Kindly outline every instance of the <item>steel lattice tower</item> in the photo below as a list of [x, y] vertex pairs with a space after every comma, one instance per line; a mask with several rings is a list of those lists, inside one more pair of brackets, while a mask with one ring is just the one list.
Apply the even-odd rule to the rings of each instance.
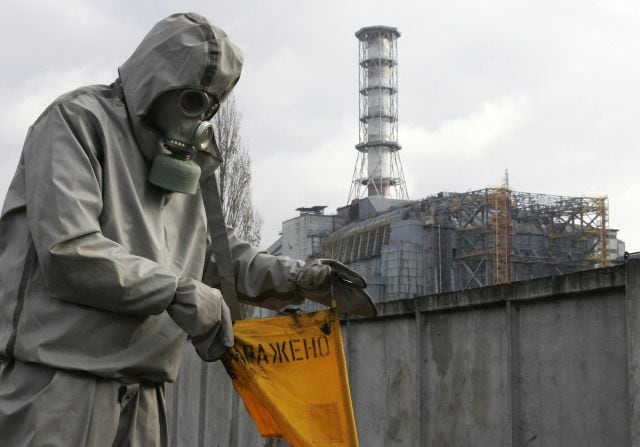
[[398, 142], [398, 125], [397, 40], [401, 33], [395, 27], [376, 26], [362, 28], [355, 34], [359, 41], [359, 143], [355, 146], [358, 152], [348, 203], [365, 195], [409, 200], [402, 167], [398, 151], [402, 148]]

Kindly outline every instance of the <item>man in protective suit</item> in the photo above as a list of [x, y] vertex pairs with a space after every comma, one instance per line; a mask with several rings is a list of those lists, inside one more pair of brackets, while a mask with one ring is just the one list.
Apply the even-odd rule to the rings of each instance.
[[164, 383], [176, 380], [187, 337], [204, 360], [217, 360], [233, 342], [232, 319], [225, 298], [235, 307], [234, 295], [244, 302], [274, 309], [299, 301], [307, 291], [314, 300], [327, 303], [327, 281], [336, 267], [271, 256], [237, 238], [232, 230], [224, 227], [213, 174], [220, 161], [209, 121], [241, 76], [242, 54], [225, 33], [197, 14], [177, 14], [159, 22], [119, 70], [119, 78], [111, 86], [90, 86], [65, 94], [52, 103], [30, 128], [16, 173], [6, 197], [0, 221], [0, 445], [105, 445], [167, 445], [167, 432], [164, 402]]

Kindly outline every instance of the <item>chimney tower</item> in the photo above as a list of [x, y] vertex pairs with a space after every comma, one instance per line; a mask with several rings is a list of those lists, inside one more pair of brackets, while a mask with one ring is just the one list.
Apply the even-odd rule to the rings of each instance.
[[359, 142], [356, 146], [358, 153], [348, 202], [368, 196], [374, 196], [409, 200], [402, 167], [398, 152], [402, 148], [398, 142], [398, 125], [397, 40], [401, 33], [395, 27], [379, 26], [361, 28], [355, 35], [359, 41]]

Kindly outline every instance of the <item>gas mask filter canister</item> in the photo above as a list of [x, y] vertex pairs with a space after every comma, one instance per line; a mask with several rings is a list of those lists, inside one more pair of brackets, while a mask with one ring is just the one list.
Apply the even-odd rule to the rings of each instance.
[[170, 153], [160, 154], [154, 159], [148, 179], [152, 183], [166, 190], [190, 194], [194, 194], [197, 190], [201, 172], [199, 165], [192, 160], [198, 150], [206, 151], [212, 143], [214, 137], [212, 124], [208, 121], [217, 111], [219, 104], [214, 98], [203, 91], [195, 89], [187, 89], [170, 91], [160, 96], [153, 105], [149, 113], [149, 118], [152, 125], [163, 133], [164, 137], [163, 145]]

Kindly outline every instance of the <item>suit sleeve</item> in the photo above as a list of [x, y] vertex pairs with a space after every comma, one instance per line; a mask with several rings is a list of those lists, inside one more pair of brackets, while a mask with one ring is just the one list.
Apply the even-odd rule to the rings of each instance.
[[162, 312], [173, 299], [178, 279], [169, 269], [145, 258], [132, 255], [122, 246], [102, 234], [99, 219], [102, 209], [102, 171], [99, 157], [102, 138], [99, 125], [92, 115], [81, 108], [63, 104], [54, 106], [43, 115], [30, 130], [24, 149], [25, 184], [28, 222], [41, 269], [51, 297], [113, 312], [141, 314], [157, 314]]
[[[227, 227], [227, 231], [236, 280], [236, 287], [239, 300], [244, 303], [277, 310], [289, 304], [298, 304], [304, 300], [297, 292], [296, 284], [299, 273], [304, 265], [302, 261], [296, 260], [283, 256], [273, 256], [243, 240], [239, 238], [231, 227]], [[220, 285], [213, 255], [205, 267], [205, 281], [214, 287]]]

